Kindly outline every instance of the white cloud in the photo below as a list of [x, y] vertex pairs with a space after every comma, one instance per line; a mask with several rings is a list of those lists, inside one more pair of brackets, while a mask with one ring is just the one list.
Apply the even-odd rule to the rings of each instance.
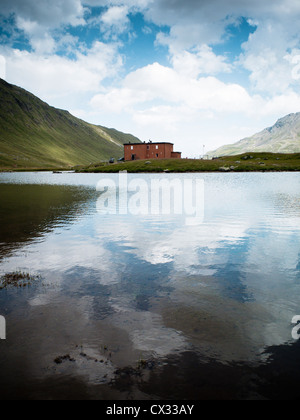
[[104, 7], [105, 6], [126, 6], [130, 8], [135, 7], [133, 8], [138, 8], [143, 9], [153, 2], [153, 0], [85, 0], [82, 2], [86, 5], [94, 7], [100, 6]]
[[82, 101], [82, 95], [99, 90], [102, 82], [105, 78], [114, 76], [118, 73], [123, 63], [116, 46], [112, 44], [105, 44], [100, 42], [96, 42], [91, 49], [84, 53], [80, 52], [76, 52], [76, 60], [67, 59], [67, 57], [42, 55], [35, 52], [3, 49], [2, 52], [6, 59], [6, 80], [12, 83], [19, 85], [55, 106], [60, 106], [65, 103], [65, 107], [75, 108], [74, 103]]
[[100, 23], [101, 31], [106, 33], [106, 36], [111, 36], [115, 37], [118, 35], [123, 33], [128, 30], [130, 25], [130, 21], [128, 17], [129, 9], [127, 6], [114, 6], [109, 8], [106, 12], [103, 13], [100, 19]]
[[55, 52], [56, 44], [52, 36], [39, 23], [28, 20], [18, 17], [17, 20], [17, 25], [20, 30], [23, 30], [30, 39], [30, 43], [32, 48], [38, 53], [44, 53], [51, 54]]
[[226, 57], [214, 55], [212, 48], [206, 45], [202, 45], [202, 46], [192, 53], [193, 52], [184, 51], [176, 53], [171, 57], [171, 62], [175, 70], [179, 73], [188, 76], [196, 78], [201, 74], [211, 75], [215, 75], [219, 73], [230, 73], [232, 70], [232, 66], [227, 62]]
[[119, 89], [115, 88], [111, 89], [107, 89], [106, 93], [100, 93], [94, 96], [91, 100], [91, 106], [99, 111], [104, 110], [108, 112], [119, 113], [126, 111], [131, 111], [133, 105], [144, 102], [151, 99], [147, 92], [141, 92], [138, 96], [134, 90], [125, 87]]
[[[145, 12], [147, 17], [156, 23], [170, 26], [170, 34], [160, 33], [157, 37], [158, 43], [168, 46], [173, 57], [185, 58], [183, 51], [189, 51], [192, 47], [200, 48], [204, 45], [212, 46], [223, 42], [228, 24], [239, 23], [240, 17], [244, 17], [251, 23], [257, 25], [257, 30], [252, 34], [244, 45], [244, 53], [237, 63], [250, 72], [250, 80], [255, 91], [274, 95], [284, 93], [295, 81], [292, 76], [294, 68], [285, 58], [289, 51], [297, 47], [300, 35], [299, 19], [300, 15], [300, 2], [293, 0], [268, 0], [263, 2], [256, 0], [251, 1], [245, 0], [229, 0], [225, 2], [221, 0], [188, 0], [184, 1], [178, 0], [158, 0]], [[210, 56], [207, 65], [213, 74], [216, 57]], [[192, 56], [193, 61], [196, 62], [196, 57]], [[292, 86], [298, 90], [300, 86]], [[219, 62], [225, 64], [226, 60]]]
[[[174, 28], [179, 28], [188, 23], [200, 26], [206, 24], [207, 28], [212, 24], [218, 24], [219, 29], [223, 30], [226, 25], [242, 16], [261, 21], [261, 19], [271, 19], [279, 21], [285, 20], [295, 23], [300, 15], [300, 6], [298, 0], [267, 0], [263, 2], [259, 0], [227, 0], [226, 2], [223, 0], [171, 0], [155, 0], [147, 11], [147, 17], [157, 23], [164, 25], [168, 25]], [[186, 29], [186, 33], [193, 37], [192, 31]]]
[[[296, 34], [299, 31], [298, 26], [294, 30], [285, 26], [280, 23], [269, 20], [260, 24], [256, 31], [243, 46], [244, 52], [239, 59], [239, 63], [250, 72], [250, 80], [254, 89], [260, 92], [265, 92], [272, 95], [285, 93], [291, 86], [295, 84], [294, 72], [296, 63], [293, 61], [297, 54], [294, 48]], [[299, 89], [299, 85], [295, 85], [294, 88]], [[293, 48], [293, 53], [288, 52]]]
[[4, 56], [0, 55], [0, 78], [4, 79], [5, 81], [6, 77], [6, 60]]
[[298, 82], [300, 79], [300, 50], [298, 49], [294, 49], [292, 52], [284, 57], [292, 66], [292, 68], [291, 75], [293, 80]]
[[137, 111], [133, 116], [134, 121], [138, 124], [144, 126], [148, 126], [154, 125], [163, 126], [173, 133], [176, 131], [178, 123], [185, 123], [192, 122], [195, 117], [195, 113], [191, 112], [189, 108], [185, 106], [173, 106], [162, 105], [150, 107], [145, 110]]
[[17, 17], [28, 22], [36, 23], [45, 28], [51, 28], [58, 27], [62, 24], [66, 24], [77, 25], [83, 23], [83, 19], [84, 9], [81, 0], [41, 0], [37, 1], [27, 0], [1, 0], [1, 14], [10, 14], [15, 13]]
[[84, 8], [80, 0], [50, 0], [41, 0], [37, 1], [27, 0], [2, 0], [1, 5], [1, 15], [14, 15], [16, 27], [24, 33], [28, 39], [31, 46], [37, 53], [46, 53], [51, 54], [55, 52], [56, 44], [51, 33], [53, 30], [60, 30], [63, 26], [70, 25], [75, 26], [85, 24], [84, 15]]
[[128, 7], [124, 6], [116, 6], [109, 8], [101, 17], [101, 21], [105, 24], [109, 26], [123, 25], [125, 20], [126, 24], [128, 21], [128, 16], [127, 18], [128, 11]]
[[[264, 106], [261, 109], [262, 115], [272, 115], [277, 118], [277, 116], [284, 116], [291, 113], [299, 112], [300, 108], [300, 95], [294, 92], [287, 92], [287, 93], [280, 95], [275, 96], [268, 100], [265, 100]], [[275, 124], [275, 119], [274, 122]]]
[[101, 106], [101, 101], [103, 101], [103, 107], [107, 106], [110, 102], [110, 109], [118, 112], [122, 112], [122, 104], [132, 105], [139, 104], [149, 101], [159, 100], [171, 104], [184, 104], [192, 110], [209, 110], [225, 112], [238, 111], [244, 111], [248, 109], [251, 99], [246, 90], [240, 86], [235, 84], [226, 84], [213, 77], [205, 77], [198, 79], [190, 77], [180, 73], [174, 69], [156, 63], [142, 68], [128, 75], [124, 80], [122, 89], [110, 91], [106, 94], [97, 95], [92, 101], [92, 105]]

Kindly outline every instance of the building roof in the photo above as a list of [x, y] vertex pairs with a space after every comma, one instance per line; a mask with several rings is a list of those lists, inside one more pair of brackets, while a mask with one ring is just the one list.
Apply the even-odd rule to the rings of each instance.
[[173, 143], [167, 142], [153, 142], [149, 143], [144, 142], [140, 143], [127, 143], [123, 145], [125, 146], [142, 145], [158, 145], [165, 144], [174, 145]]

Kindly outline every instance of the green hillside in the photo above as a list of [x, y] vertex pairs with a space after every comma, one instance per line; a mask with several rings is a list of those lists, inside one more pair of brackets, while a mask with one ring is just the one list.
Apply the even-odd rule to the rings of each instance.
[[158, 159], [142, 160], [119, 163], [111, 164], [98, 164], [79, 169], [78, 172], [97, 173], [117, 173], [121, 171], [126, 171], [129, 173], [164, 173], [207, 172], [265, 172], [300, 171], [300, 153], [293, 154], [252, 153], [254, 154], [244, 154], [236, 156], [229, 156], [211, 160], [183, 159]]
[[110, 159], [111, 157], [118, 158], [123, 157], [123, 144], [129, 141], [140, 142], [137, 138], [129, 134], [125, 134], [115, 130], [89, 124], [73, 116], [68, 112], [51, 107], [30, 93], [18, 87], [11, 85], [0, 79], [0, 168], [14, 169], [23, 168], [39, 168], [72, 167], [76, 165], [88, 165], [92, 163]]

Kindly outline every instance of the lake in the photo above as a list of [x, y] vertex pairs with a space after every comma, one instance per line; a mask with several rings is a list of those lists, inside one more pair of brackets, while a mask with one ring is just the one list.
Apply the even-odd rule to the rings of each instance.
[[[126, 197], [119, 184], [120, 175], [29, 173], [0, 173], [0, 278], [17, 273], [27, 274], [32, 279], [21, 287], [10, 284], [0, 290], [0, 315], [6, 319], [6, 340], [0, 340], [0, 398], [45, 399], [258, 399], [299, 398], [298, 384], [300, 379], [299, 344], [292, 319], [300, 313], [300, 173], [282, 173], [125, 175], [132, 188], [141, 185], [134, 196], [134, 188]], [[154, 183], [162, 177], [185, 191], [189, 182], [199, 185], [202, 204], [201, 216], [194, 220], [184, 212], [187, 197], [176, 208], [176, 191], [171, 192], [169, 204], [175, 203], [176, 211], [160, 211], [161, 201], [152, 206]], [[118, 188], [110, 192], [99, 187], [107, 177]], [[119, 206], [113, 211], [116, 191]]]

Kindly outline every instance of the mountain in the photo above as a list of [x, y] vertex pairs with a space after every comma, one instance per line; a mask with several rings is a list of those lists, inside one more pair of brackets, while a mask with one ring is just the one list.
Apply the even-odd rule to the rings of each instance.
[[110, 159], [111, 157], [118, 158], [122, 157], [124, 153], [123, 144], [130, 142], [141, 142], [137, 138], [129, 134], [125, 134], [116, 130], [90, 124], [83, 121], [73, 116], [68, 112], [50, 106], [32, 94], [20, 88], [9, 84], [0, 78], [0, 168], [38, 168], [71, 167], [77, 165], [86, 165]]
[[224, 146], [208, 154], [211, 156], [221, 156], [236, 155], [244, 153], [253, 152], [287, 153], [300, 153], [300, 113], [292, 114], [278, 120], [276, 124], [251, 137], [242, 140], [235, 144]]

